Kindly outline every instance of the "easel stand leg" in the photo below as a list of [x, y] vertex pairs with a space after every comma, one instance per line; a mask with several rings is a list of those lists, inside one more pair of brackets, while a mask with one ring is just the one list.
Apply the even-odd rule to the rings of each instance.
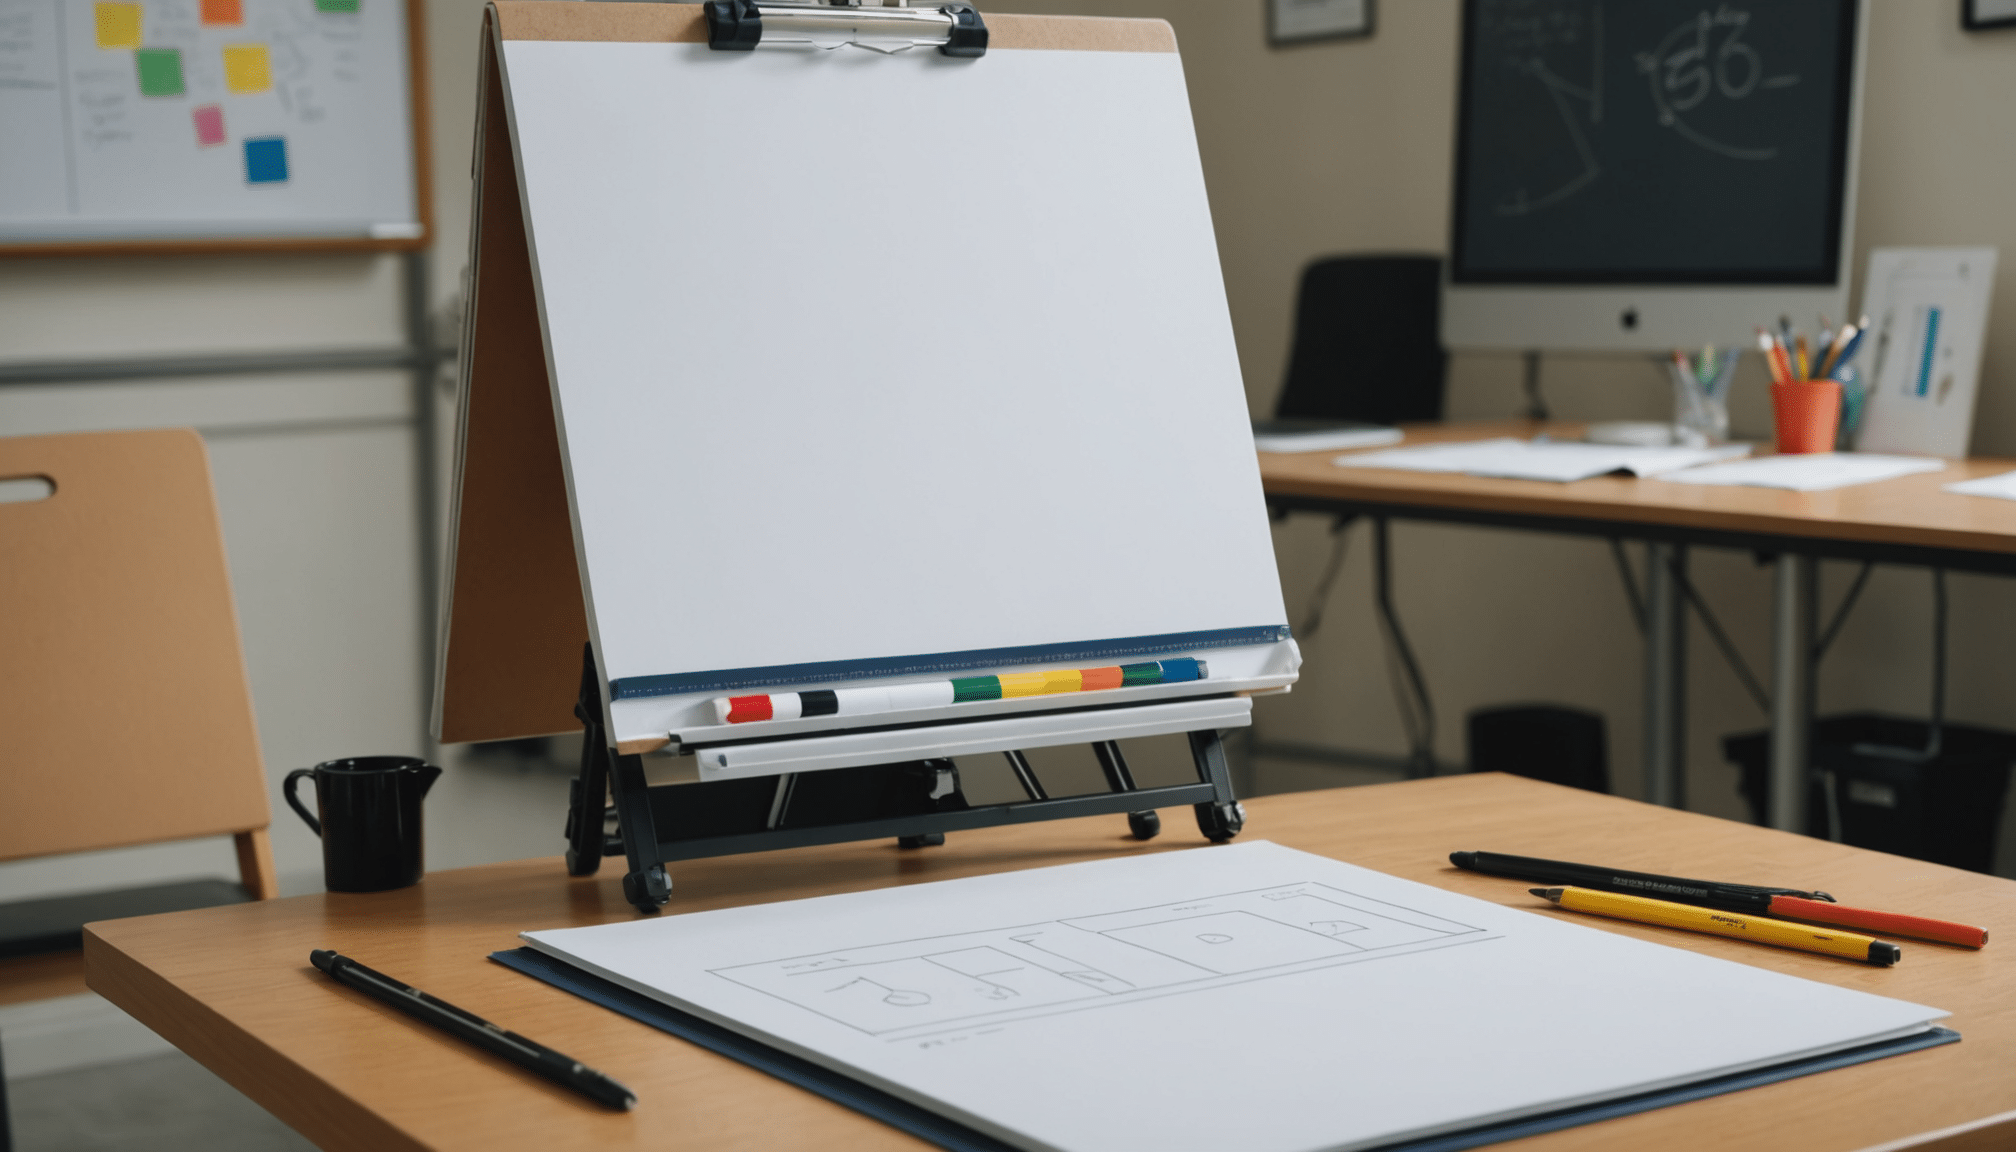
[[1245, 817], [1243, 805], [1234, 797], [1221, 734], [1216, 730], [1192, 731], [1187, 734], [1193, 757], [1201, 777], [1212, 786], [1217, 799], [1196, 804], [1195, 811], [1199, 829], [1213, 843], [1226, 843], [1242, 830]]
[[[592, 651], [584, 646], [583, 674], [575, 710], [584, 727], [580, 773], [572, 784], [566, 831], [569, 843], [565, 861], [571, 876], [595, 875], [603, 855], [625, 854], [630, 867], [623, 879], [624, 896], [641, 911], [654, 912], [669, 900], [671, 883], [659, 855], [659, 843], [640, 756], [614, 754], [609, 747], [602, 719], [600, 686]], [[606, 832], [606, 806], [612, 793], [619, 832], [613, 837]]]
[[574, 713], [584, 726], [580, 771], [570, 787], [570, 806], [565, 830], [569, 844], [565, 859], [570, 876], [588, 876], [597, 873], [602, 856], [621, 852], [620, 839], [608, 836], [605, 815], [609, 791], [607, 764], [609, 752], [601, 717], [599, 689], [592, 652], [584, 646], [584, 669]]
[[610, 776], [620, 832], [630, 868], [622, 880], [625, 898], [640, 911], [654, 912], [670, 900], [671, 882], [664, 865], [640, 755], [614, 755]]
[[[1131, 792], [1138, 789], [1117, 741], [1103, 741], [1094, 744], [1093, 748], [1109, 787], [1113, 792]], [[1152, 809], [1130, 811], [1127, 815], [1130, 831], [1137, 840], [1150, 840], [1160, 833], [1161, 827], [1159, 813]]]

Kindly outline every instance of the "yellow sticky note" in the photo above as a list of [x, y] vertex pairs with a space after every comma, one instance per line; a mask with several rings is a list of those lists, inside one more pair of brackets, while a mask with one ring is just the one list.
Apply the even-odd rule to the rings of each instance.
[[97, 47], [101, 49], [114, 49], [139, 48], [142, 44], [142, 4], [128, 2], [101, 2], [94, 5]]
[[222, 48], [227, 86], [232, 93], [249, 94], [269, 91], [272, 86], [270, 59], [267, 44], [261, 42], [227, 44]]

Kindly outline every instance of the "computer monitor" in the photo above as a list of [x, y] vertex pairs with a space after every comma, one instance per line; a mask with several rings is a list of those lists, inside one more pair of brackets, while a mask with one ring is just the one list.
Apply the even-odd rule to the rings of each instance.
[[1810, 327], [1821, 314], [1841, 323], [1847, 315], [1862, 48], [1860, 0], [1464, 0], [1451, 243], [1442, 313], [1444, 342], [1459, 349], [1620, 350], [1743, 344], [1782, 314]]

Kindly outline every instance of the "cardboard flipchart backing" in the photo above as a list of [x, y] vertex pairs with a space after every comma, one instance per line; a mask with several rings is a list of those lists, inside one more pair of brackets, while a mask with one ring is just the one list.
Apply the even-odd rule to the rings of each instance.
[[[892, 95], [917, 99], [969, 99], [973, 94], [1001, 108], [1005, 90], [1011, 115], [997, 115], [995, 131], [1009, 131], [1003, 140], [1026, 148], [1012, 133], [1048, 140], [1059, 120], [1029, 117], [1018, 111], [1017, 95], [1042, 82], [1030, 72], [1010, 73], [1010, 69], [1031, 69], [1054, 52], [1016, 52], [1020, 48], [1067, 50], [1070, 61], [1049, 61], [1067, 72], [1098, 73], [1091, 90], [1116, 94], [1121, 104], [1139, 97], [1134, 109], [1147, 121], [1142, 130], [1160, 134], [1140, 146], [1151, 165], [1169, 165], [1172, 204], [1154, 204], [1160, 184], [1133, 200], [1133, 211], [1153, 220], [1120, 239], [1134, 246], [1127, 259], [1153, 264], [1166, 250], [1186, 285], [1175, 312], [1195, 315], [1210, 332], [1203, 344], [1209, 380], [1180, 382], [1163, 408], [1209, 407], [1204, 448], [1180, 435], [1169, 439], [1166, 459], [1150, 458], [1164, 476], [1145, 481], [1199, 490], [1187, 505], [1199, 508], [1197, 534], [1186, 536], [1183, 516], [1168, 514], [1176, 500], [1161, 500], [1152, 531], [1129, 523], [1096, 526], [1077, 500], [1058, 504], [1047, 491], [1019, 510], [1025, 522], [1033, 508], [1060, 508], [1058, 536], [1078, 531], [1076, 548], [1098, 550], [1105, 532], [1153, 542], [1143, 562], [1199, 586], [1185, 591], [1187, 599], [1161, 592], [1162, 617], [1132, 613], [1128, 599], [1155, 599], [1155, 587], [1145, 597], [1115, 597], [1110, 589], [1088, 594], [1105, 598], [1107, 609], [1076, 611], [1084, 605], [1052, 596], [1050, 607], [1006, 607], [998, 594], [986, 603], [1007, 616], [1020, 611], [1025, 628], [973, 623], [939, 607], [940, 626], [888, 616], [891, 633], [902, 633], [878, 651], [879, 637], [862, 640], [863, 628], [853, 624], [853, 639], [794, 645], [792, 636], [811, 636], [801, 623], [780, 636], [773, 624], [765, 637], [761, 618], [749, 636], [729, 636], [695, 604], [713, 605], [709, 595], [696, 595], [696, 589], [714, 589], [716, 597], [735, 599], [719, 572], [693, 566], [721, 560], [723, 547], [741, 547], [734, 526], [700, 518], [686, 505], [680, 513], [659, 515], [659, 505], [695, 491], [690, 478], [722, 476], [724, 472], [700, 472], [680, 457], [703, 458], [714, 449], [712, 464], [720, 464], [720, 445], [703, 442], [696, 448], [693, 435], [682, 440], [672, 431], [711, 427], [685, 414], [644, 411], [663, 400], [663, 388], [624, 377], [632, 362], [672, 363], [680, 374], [730, 380], [743, 365], [733, 362], [726, 377], [710, 375], [717, 367], [705, 358], [718, 353], [677, 306], [641, 315], [630, 326], [613, 328], [582, 345], [583, 317], [608, 325], [611, 306], [629, 307], [634, 299], [622, 295], [597, 302], [597, 293], [607, 297], [604, 273], [582, 278], [581, 255], [597, 257], [625, 248], [612, 266], [615, 276], [645, 275], [648, 281], [658, 268], [679, 268], [688, 282], [707, 277], [710, 260], [735, 268], [741, 251], [719, 248], [694, 256], [679, 229], [715, 225], [686, 215], [653, 220], [647, 201], [624, 204], [638, 188], [659, 188], [653, 163], [667, 163], [665, 171], [703, 171], [750, 162], [769, 142], [686, 133], [688, 143], [657, 143], [648, 133], [630, 152], [609, 154], [609, 188], [620, 190], [602, 215], [635, 227], [635, 245], [600, 236], [572, 236], [565, 228], [581, 220], [581, 211], [561, 207], [582, 186], [579, 163], [554, 163], [555, 139], [569, 139], [580, 133], [553, 131], [556, 93], [575, 93], [581, 86], [569, 79], [569, 60], [575, 68], [589, 58], [581, 49], [531, 52], [537, 42], [647, 42], [698, 46], [707, 37], [700, 7], [679, 4], [595, 4], [595, 6], [501, 2], [489, 10], [500, 53], [510, 59], [510, 92], [500, 77], [497, 57], [486, 51], [480, 139], [478, 139], [478, 222], [473, 267], [477, 269], [456, 525], [456, 560], [451, 570], [442, 682], [442, 736], [448, 740], [501, 737], [575, 727], [571, 710], [583, 644], [589, 638], [589, 615], [583, 611], [583, 570], [598, 573], [595, 593], [602, 630], [597, 652], [609, 677], [729, 667], [748, 650], [741, 664], [787, 663], [1284, 623], [1258, 496], [1258, 478], [1245, 428], [1244, 409], [1173, 39], [1164, 23], [987, 15], [992, 36], [990, 60], [971, 63], [992, 72], [969, 73], [967, 95], [946, 86], [946, 70], [924, 80], [916, 71], [931, 71], [929, 63], [831, 65], [833, 69], [853, 69], [853, 80], [907, 77], [883, 91], [885, 102], [864, 115], [901, 115], [903, 108], [886, 100]], [[725, 93], [742, 84], [739, 109], [765, 104], [771, 132], [781, 114], [785, 124], [796, 120], [796, 109], [825, 90], [798, 86], [808, 75], [792, 75], [799, 65], [782, 65], [782, 55], [768, 60], [655, 53], [595, 54], [594, 79], [604, 104], [562, 101], [582, 131], [607, 131], [607, 120], [646, 117], [704, 117], [705, 113], [660, 88], [673, 74], [713, 76], [723, 89], [710, 88], [703, 96], [712, 101], [731, 98]], [[1142, 458], [1141, 433], [1112, 440], [1113, 420], [1183, 432], [1182, 420], [1154, 410], [1159, 395], [1145, 390], [1131, 407], [1114, 413], [1115, 401], [1098, 400], [1107, 407], [1105, 441], [1078, 429], [1068, 448], [1045, 431], [1017, 458], [997, 453], [991, 461], [1009, 470], [1026, 466], [1051, 471], [1085, 460], [1112, 443]], [[1027, 343], [1026, 315], [1013, 315], [1020, 307], [1020, 288], [995, 303], [1001, 314], [959, 318], [983, 339], [974, 356], [1002, 358], [1002, 341]], [[949, 209], [941, 242], [946, 260], [960, 260], [962, 231], [999, 229], [1002, 237], [1025, 235], [1035, 219], [1016, 218], [1014, 204], [958, 218]], [[1107, 346], [1102, 328], [1085, 344], [1093, 310], [1105, 316], [1107, 300], [1065, 317], [1079, 329], [1077, 347], [1091, 347], [1093, 358], [1141, 357], [1141, 350]], [[793, 452], [779, 452], [777, 470], [798, 472], [799, 488], [808, 494], [834, 485], [801, 459], [808, 442], [801, 427]], [[1087, 140], [1059, 132], [1059, 145], [1037, 144], [1032, 154], [1051, 163], [1098, 163], [1084, 151]], [[1030, 553], [1058, 552], [1055, 542], [1041, 539], [1051, 528], [1031, 526], [999, 535], [1001, 544]], [[962, 416], [955, 422], [917, 418], [915, 428], [925, 434], [962, 434], [962, 419], [969, 427], [977, 409], [973, 399], [960, 400]], [[1230, 565], [1234, 579], [1212, 583], [1188, 568], [1211, 569], [1214, 546], [1247, 558]], [[972, 529], [939, 534], [930, 546], [964, 549], [964, 560], [992, 541], [980, 541]], [[526, 258], [526, 219], [536, 223], [544, 287], [533, 283], [532, 262]], [[781, 560], [767, 553], [741, 561], [751, 574], [775, 582]], [[1094, 54], [1154, 54], [1170, 64], [1146, 70], [1128, 66], [1123, 55], [1093, 63]], [[1116, 506], [1139, 505], [1134, 483], [1092, 493]], [[836, 258], [802, 247], [809, 272], [833, 276]], [[739, 387], [797, 379], [793, 371], [745, 372]], [[637, 401], [639, 420], [609, 424], [609, 405]], [[862, 551], [852, 541], [830, 537], [816, 551], [822, 557]], [[581, 348], [618, 349], [613, 366], [581, 362]], [[764, 480], [736, 457], [742, 489], [770, 482], [776, 492], [789, 492], [771, 480]], [[562, 364], [561, 388], [546, 402], [548, 362]], [[682, 324], [680, 344], [666, 348], [661, 316]], [[817, 540], [823, 526], [806, 520], [798, 509], [793, 531]], [[665, 537], [690, 537], [712, 547], [694, 547], [688, 554], [662, 542]], [[860, 202], [903, 202], [902, 189], [873, 191]], [[887, 453], [887, 425], [860, 441]], [[639, 440], [635, 426], [646, 424], [668, 434], [661, 441]], [[621, 501], [646, 513], [628, 523], [613, 513]], [[1105, 627], [1104, 613], [1125, 623], [1169, 623], [1169, 627]], [[844, 267], [883, 272], [875, 253]], [[566, 415], [567, 432], [563, 443], [551, 409], [558, 403]], [[593, 548], [579, 567], [568, 563], [586, 538]], [[949, 482], [962, 482], [965, 461], [957, 468], [938, 467]], [[1110, 115], [1105, 130], [1131, 131], [1133, 123]], [[1171, 557], [1205, 557], [1179, 570], [1166, 565]], [[532, 187], [534, 211], [524, 212], [517, 195]], [[750, 442], [746, 428], [734, 431], [739, 448], [763, 448]], [[937, 644], [933, 626], [967, 644]], [[548, 339], [571, 339], [571, 345], [539, 347], [542, 328]], [[642, 268], [626, 249], [634, 246], [654, 263]], [[966, 164], [987, 163], [968, 140]], [[1002, 392], [955, 391], [956, 395], [998, 399]], [[779, 615], [804, 614], [801, 604], [783, 603]], [[845, 169], [819, 169], [807, 160], [799, 171], [817, 171], [823, 177]], [[681, 602], [662, 614], [652, 597]], [[1125, 547], [1109, 549], [1109, 562], [1131, 556]], [[573, 470], [562, 466], [562, 451], [573, 445]], [[783, 260], [795, 271], [798, 248], [787, 249]], [[856, 394], [878, 401], [888, 421], [890, 404], [869, 392]], [[1068, 355], [1069, 339], [1044, 331]], [[658, 150], [641, 168], [635, 152]], [[1067, 376], [1093, 372], [1076, 360]], [[831, 117], [818, 117], [838, 132], [846, 127]], [[1179, 364], [1169, 375], [1200, 375]], [[905, 534], [898, 519], [880, 529]], [[710, 489], [734, 497], [734, 483]], [[1114, 301], [1111, 311], [1126, 313], [1127, 300]], [[654, 654], [667, 654], [663, 668], [653, 665]], [[863, 73], [863, 67], [887, 67], [887, 73]], [[835, 440], [846, 440], [848, 428], [835, 428]], [[834, 84], [850, 73], [825, 73]], [[1125, 139], [1097, 139], [1098, 144], [1129, 143]], [[514, 131], [506, 131], [506, 117], [516, 117]], [[855, 168], [888, 162], [855, 161]], [[1075, 404], [1075, 395], [1062, 395], [1063, 404]], [[1113, 473], [1118, 466], [1092, 458]], [[532, 85], [511, 102], [519, 85]], [[917, 515], [917, 523], [944, 523]], [[874, 508], [888, 522], [889, 508]], [[1070, 416], [1058, 416], [1058, 426], [1070, 423]], [[687, 477], [673, 474], [680, 466], [687, 468]], [[529, 160], [522, 149], [537, 146]], [[621, 522], [628, 533], [610, 530]], [[752, 333], [771, 331], [757, 324]], [[760, 545], [760, 529], [750, 537]], [[751, 339], [747, 332], [729, 339]], [[976, 130], [976, 139], [993, 139]], [[1050, 615], [1058, 615], [1060, 623], [1050, 623]]]
[[0, 860], [263, 829], [270, 822], [262, 763], [204, 444], [191, 429], [0, 438], [0, 480], [45, 479], [54, 489], [45, 498], [0, 502], [0, 793]]

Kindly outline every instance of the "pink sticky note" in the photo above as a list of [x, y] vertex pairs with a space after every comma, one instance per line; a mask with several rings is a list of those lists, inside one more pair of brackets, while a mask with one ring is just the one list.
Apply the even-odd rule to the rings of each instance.
[[192, 114], [199, 148], [224, 144], [226, 137], [222, 110], [220, 105], [211, 104], [194, 107]]

